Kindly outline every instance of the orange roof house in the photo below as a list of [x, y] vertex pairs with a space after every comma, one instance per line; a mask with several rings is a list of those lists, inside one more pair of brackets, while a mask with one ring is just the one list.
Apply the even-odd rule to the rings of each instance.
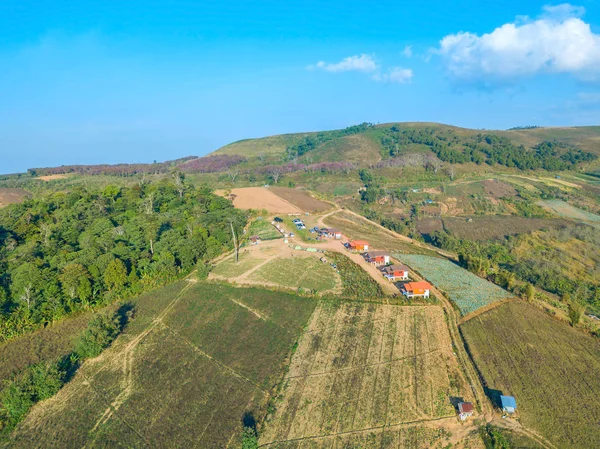
[[357, 251], [368, 251], [369, 247], [369, 245], [367, 241], [359, 240], [353, 240], [355, 241], [351, 241], [348, 243], [348, 247], [350, 250]]
[[417, 282], [410, 282], [403, 285], [401, 289], [402, 294], [409, 298], [416, 297], [423, 297], [427, 298], [430, 294], [431, 286], [428, 282], [422, 281]]

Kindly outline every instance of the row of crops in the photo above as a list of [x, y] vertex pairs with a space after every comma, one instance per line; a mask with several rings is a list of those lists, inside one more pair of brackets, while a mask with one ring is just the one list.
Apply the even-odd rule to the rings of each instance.
[[448, 295], [458, 306], [463, 316], [493, 302], [508, 298], [512, 295], [496, 285], [481, 278], [446, 259], [421, 255], [399, 254], [393, 256], [398, 260], [406, 264], [418, 272], [437, 287]]

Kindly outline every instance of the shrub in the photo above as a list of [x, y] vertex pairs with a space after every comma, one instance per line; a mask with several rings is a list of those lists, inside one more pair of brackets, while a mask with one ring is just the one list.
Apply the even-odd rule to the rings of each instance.
[[97, 356], [107, 347], [111, 344], [120, 332], [122, 327], [121, 318], [117, 313], [101, 313], [94, 316], [86, 329], [79, 339], [76, 345], [75, 352], [79, 357], [83, 359]]
[[64, 382], [65, 373], [60, 370], [57, 363], [51, 363], [43, 362], [31, 366], [7, 384], [0, 395], [1, 406], [0, 411], [0, 430], [12, 429], [27, 413], [34, 404], [42, 400], [52, 397], [62, 386]]
[[208, 264], [201, 262], [200, 261], [197, 265], [197, 270], [196, 276], [198, 280], [206, 280], [212, 268], [212, 266]]
[[244, 427], [241, 438], [241, 449], [258, 449], [258, 440], [256, 432], [252, 427]]

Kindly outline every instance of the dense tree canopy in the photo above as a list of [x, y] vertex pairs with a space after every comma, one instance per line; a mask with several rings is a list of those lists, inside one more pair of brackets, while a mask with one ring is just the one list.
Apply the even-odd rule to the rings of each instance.
[[76, 310], [106, 303], [115, 298], [138, 293], [144, 289], [163, 284], [188, 272], [198, 263], [213, 258], [231, 245], [230, 221], [240, 233], [247, 219], [226, 200], [213, 194], [207, 189], [176, 186], [171, 179], [157, 183], [127, 188], [108, 186], [98, 192], [76, 187], [73, 191], [49, 194], [0, 210], [0, 341], [59, 318]]

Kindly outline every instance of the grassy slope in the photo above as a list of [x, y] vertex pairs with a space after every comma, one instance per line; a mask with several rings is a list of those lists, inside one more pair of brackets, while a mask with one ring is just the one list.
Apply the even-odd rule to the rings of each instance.
[[[434, 123], [427, 123], [408, 122], [404, 123], [389, 123], [377, 125], [375, 129], [359, 135], [348, 136], [328, 142], [312, 152], [315, 161], [341, 161], [376, 163], [381, 158], [379, 139], [380, 129], [396, 125], [414, 128], [435, 127], [454, 130], [457, 134], [467, 136], [483, 132], [507, 137], [517, 144], [522, 144], [529, 147], [543, 140], [552, 140], [557, 139], [574, 145], [578, 145], [583, 149], [600, 155], [600, 126], [578, 127], [554, 127], [523, 130], [500, 131], [476, 130]], [[247, 139], [229, 144], [215, 151], [215, 154], [237, 154], [247, 156], [256, 156], [261, 153], [266, 155], [273, 154], [283, 154], [287, 146], [312, 133], [297, 133], [272, 136], [254, 139]]]
[[38, 404], [13, 433], [10, 447], [81, 447], [85, 445], [107, 447], [176, 446], [222, 447], [235, 446], [245, 412], [261, 415], [271, 387], [277, 384], [284, 368], [283, 363], [315, 306], [315, 301], [287, 294], [256, 289], [240, 289], [218, 284], [199, 284], [187, 287], [181, 282], [140, 298], [136, 304], [136, 317], [122, 336], [98, 358], [85, 363], [73, 380], [52, 399]]
[[597, 340], [554, 320], [544, 313], [523, 302], [513, 302], [498, 307], [463, 324], [461, 330], [477, 365], [487, 384], [488, 389], [516, 396], [520, 417], [524, 425], [535, 429], [558, 447], [569, 448], [581, 448], [600, 447], [600, 346]]

